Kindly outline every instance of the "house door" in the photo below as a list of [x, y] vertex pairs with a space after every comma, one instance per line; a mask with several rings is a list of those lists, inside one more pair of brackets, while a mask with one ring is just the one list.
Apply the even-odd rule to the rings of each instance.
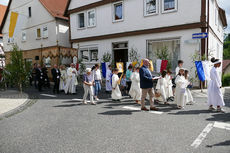
[[116, 67], [116, 63], [119, 62], [123, 62], [124, 64], [124, 70], [126, 70], [126, 62], [128, 62], [128, 43], [126, 42], [122, 42], [124, 43], [113, 43], [113, 56], [115, 64], [115, 68]]

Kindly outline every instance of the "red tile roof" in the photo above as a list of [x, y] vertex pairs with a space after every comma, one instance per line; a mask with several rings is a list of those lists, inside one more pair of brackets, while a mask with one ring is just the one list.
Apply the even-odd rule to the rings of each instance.
[[223, 60], [223, 65], [222, 68], [224, 72], [225, 70], [230, 64], [230, 60]]
[[69, 19], [66, 17], [64, 17], [65, 10], [68, 2], [68, 0], [39, 0], [41, 3], [53, 17], [58, 18], [64, 19], [67, 20]]
[[[8, 7], [0, 4], [0, 26], [2, 23], [2, 21], [7, 8]], [[2, 34], [0, 34], [0, 37], [2, 37]]]

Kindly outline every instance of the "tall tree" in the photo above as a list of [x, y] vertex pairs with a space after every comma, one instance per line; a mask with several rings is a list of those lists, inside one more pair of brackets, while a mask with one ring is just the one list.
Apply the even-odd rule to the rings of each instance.
[[229, 34], [225, 37], [224, 42], [224, 49], [223, 53], [224, 57], [223, 55], [224, 59], [230, 59], [230, 34]]
[[21, 93], [22, 91], [23, 87], [27, 86], [29, 82], [29, 79], [31, 67], [31, 62], [27, 62], [24, 60], [22, 50], [21, 52], [17, 45], [14, 45], [11, 52], [10, 53], [10, 64], [6, 65], [6, 69], [5, 70], [7, 75], [6, 76], [6, 80], [12, 84], [10, 85], [16, 86]]

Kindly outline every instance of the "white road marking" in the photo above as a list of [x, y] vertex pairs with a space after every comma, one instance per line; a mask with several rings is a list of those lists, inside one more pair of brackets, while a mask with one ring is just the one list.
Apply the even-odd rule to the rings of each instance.
[[[123, 107], [122, 108], [130, 110], [135, 110], [140, 111], [142, 110], [138, 107], [125, 106]], [[161, 115], [159, 114], [163, 114], [163, 112], [157, 111], [149, 111], [149, 113]]]
[[58, 97], [55, 95], [45, 94], [41, 94], [39, 95], [50, 97]]
[[222, 122], [214, 122], [214, 123], [213, 127], [227, 130], [230, 130], [230, 124]]
[[200, 145], [207, 135], [212, 129], [213, 128], [213, 124], [211, 123], [209, 123], [200, 134], [194, 141], [191, 145], [192, 147], [196, 148]]

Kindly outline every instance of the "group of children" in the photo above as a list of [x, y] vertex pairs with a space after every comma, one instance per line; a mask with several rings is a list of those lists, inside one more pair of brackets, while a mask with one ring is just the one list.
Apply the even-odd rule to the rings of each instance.
[[[189, 80], [189, 71], [183, 68], [183, 61], [179, 59], [178, 65], [175, 71], [176, 72], [175, 77], [172, 76], [172, 72], [169, 70], [163, 70], [157, 82], [155, 96], [155, 102], [162, 100], [164, 104], [169, 105], [168, 101], [175, 101], [178, 109], [182, 109], [186, 105], [190, 105], [194, 104], [194, 100], [190, 90], [192, 86], [191, 82]], [[142, 91], [140, 87], [140, 77], [139, 73], [140, 67], [136, 67], [134, 68], [130, 65], [127, 69], [126, 74], [122, 74], [120, 78], [118, 75], [119, 71], [116, 67], [113, 71], [110, 65], [108, 73], [109, 79], [106, 79], [106, 91], [112, 90], [111, 98], [115, 101], [120, 101], [123, 95], [127, 94], [133, 98], [137, 102], [135, 103], [141, 104], [141, 97]], [[211, 72], [211, 83], [208, 89], [209, 93], [209, 102], [210, 106], [209, 109], [213, 111], [213, 101], [210, 97], [213, 97], [214, 89], [213, 84], [219, 83], [217, 88], [221, 88], [221, 82], [216, 72], [216, 68], [220, 66], [220, 62], [216, 60], [212, 59], [212, 62], [214, 62], [214, 66]], [[92, 104], [96, 104], [93, 101], [93, 86], [94, 82], [91, 76], [91, 70], [86, 68], [86, 74], [84, 77], [84, 84], [85, 94], [83, 100], [84, 104], [86, 99], [89, 91], [90, 93], [90, 99]], [[220, 90], [217, 90], [218, 93], [220, 104], [217, 105], [217, 109], [222, 112], [221, 106], [224, 106], [223, 97], [221, 94]]]

